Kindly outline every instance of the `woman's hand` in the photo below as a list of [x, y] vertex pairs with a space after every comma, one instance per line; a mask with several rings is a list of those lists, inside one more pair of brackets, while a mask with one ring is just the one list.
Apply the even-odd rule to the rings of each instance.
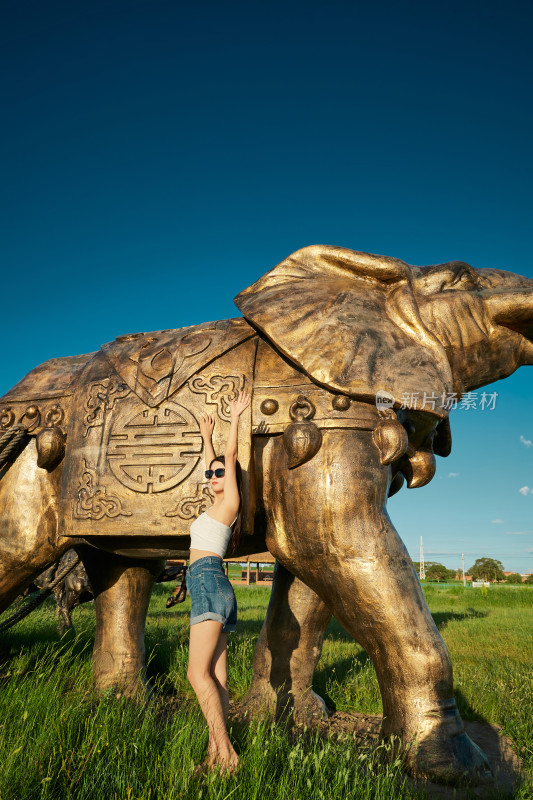
[[213, 417], [205, 412], [202, 412], [200, 416], [200, 423], [199, 421], [201, 435], [204, 439], [211, 440], [212, 435], [215, 423], [214, 417]]
[[238, 419], [244, 410], [250, 405], [251, 401], [251, 394], [243, 390], [239, 393], [238, 397], [231, 401], [230, 406], [230, 414], [232, 419]]

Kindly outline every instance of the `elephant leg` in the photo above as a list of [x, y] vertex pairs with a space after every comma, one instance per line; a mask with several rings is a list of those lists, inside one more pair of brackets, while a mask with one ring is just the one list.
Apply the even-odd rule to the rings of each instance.
[[22, 591], [40, 574], [59, 559], [73, 545], [73, 540], [59, 535], [59, 504], [62, 470], [62, 464], [51, 472], [37, 466], [37, 456], [35, 442], [32, 438], [23, 451], [11, 465], [0, 470], [0, 613], [5, 610]]
[[397, 737], [405, 750], [411, 772], [441, 782], [458, 783], [467, 778], [479, 782], [490, 778], [485, 756], [466, 734], [453, 697], [452, 667], [448, 651], [431, 617], [411, 560], [386, 511], [386, 501], [390, 479], [390, 469], [381, 466], [369, 431], [334, 430], [324, 431], [321, 450], [308, 462], [289, 471], [281, 437], [273, 438], [263, 452], [264, 496], [267, 518], [267, 546], [276, 558], [317, 593], [339, 621], [367, 651], [376, 670], [383, 703], [383, 735]]
[[321, 652], [324, 633], [331, 616], [330, 611], [312, 589], [308, 587], [277, 562], [275, 567], [272, 591], [265, 621], [254, 653], [253, 664], [253, 680], [249, 691], [243, 702], [244, 709], [252, 715], [259, 713], [267, 713], [279, 718], [289, 716], [297, 723], [302, 724], [317, 718], [323, 719], [327, 717], [326, 703], [311, 689], [313, 674]]
[[96, 690], [99, 694], [114, 686], [126, 696], [135, 696], [146, 685], [145, 668], [144, 628], [151, 593], [154, 583], [164, 567], [164, 560], [151, 560], [131, 559], [99, 551], [91, 547], [80, 547], [79, 551], [95, 596], [96, 632], [93, 654], [93, 677]]

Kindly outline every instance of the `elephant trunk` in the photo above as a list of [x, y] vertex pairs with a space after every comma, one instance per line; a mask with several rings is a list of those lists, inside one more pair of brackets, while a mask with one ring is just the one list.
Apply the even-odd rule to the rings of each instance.
[[520, 333], [524, 338], [523, 364], [533, 364], [533, 280], [530, 280], [530, 286], [518, 288], [510, 292], [495, 293], [486, 298], [487, 308], [493, 322]]
[[494, 322], [508, 326], [515, 324], [526, 324], [533, 331], [533, 280], [531, 280], [531, 287], [521, 287], [515, 290], [492, 294], [486, 298], [487, 307]]

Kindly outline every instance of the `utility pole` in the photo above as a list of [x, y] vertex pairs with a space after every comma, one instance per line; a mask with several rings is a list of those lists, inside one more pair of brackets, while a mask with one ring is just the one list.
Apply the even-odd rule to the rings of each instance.
[[466, 586], [466, 582], [464, 566], [464, 553], [462, 553], [462, 572], [463, 584], [464, 588]]
[[420, 580], [425, 579], [426, 575], [425, 574], [425, 570], [423, 550], [423, 539], [421, 535], [420, 540], [420, 561], [419, 574]]

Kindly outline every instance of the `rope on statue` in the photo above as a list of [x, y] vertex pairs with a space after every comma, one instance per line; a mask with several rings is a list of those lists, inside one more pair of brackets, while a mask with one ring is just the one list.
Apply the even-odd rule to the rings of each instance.
[[48, 586], [43, 589], [30, 601], [8, 619], [0, 623], [0, 632], [7, 630], [27, 616], [42, 604], [53, 591], [78, 564], [80, 562], [80, 558], [76, 556], [75, 560], [67, 565], [59, 571], [54, 579]]
[[0, 435], [0, 467], [6, 463], [11, 455], [17, 448], [21, 440], [25, 435], [27, 431], [27, 427], [21, 424], [17, 424], [12, 426]]

